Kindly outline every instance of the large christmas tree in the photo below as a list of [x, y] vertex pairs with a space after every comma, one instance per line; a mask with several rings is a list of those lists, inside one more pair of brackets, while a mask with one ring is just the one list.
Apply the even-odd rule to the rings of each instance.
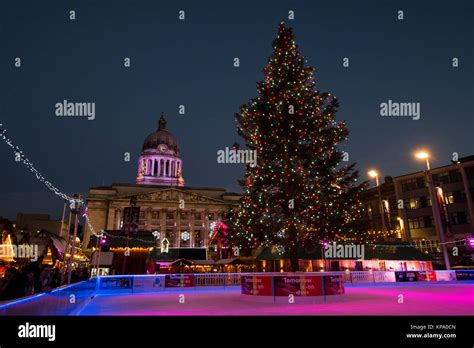
[[314, 69], [305, 65], [305, 59], [299, 52], [291, 29], [280, 23], [277, 37], [273, 42], [273, 53], [264, 70], [264, 81], [257, 84], [258, 96], [240, 108], [240, 113], [236, 115], [238, 132], [244, 139], [249, 150], [257, 150], [257, 166], [247, 165], [245, 178], [242, 182], [244, 190], [240, 208], [231, 214], [231, 221], [234, 225], [233, 244], [239, 246], [243, 251], [260, 246], [277, 246], [277, 250], [290, 254], [292, 272], [298, 270], [297, 246], [313, 249], [324, 240], [333, 241], [352, 235], [354, 226], [362, 211], [359, 194], [365, 184], [357, 184], [357, 172], [354, 168], [355, 164], [343, 165], [343, 153], [336, 147], [349, 136], [346, 124], [335, 120], [338, 102], [331, 94], [315, 90]]

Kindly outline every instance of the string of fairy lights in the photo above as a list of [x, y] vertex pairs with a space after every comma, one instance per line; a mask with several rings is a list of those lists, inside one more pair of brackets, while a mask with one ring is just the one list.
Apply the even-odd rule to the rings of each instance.
[[[109, 233], [103, 230], [96, 232], [87, 213], [87, 207], [85, 201], [79, 197], [74, 197], [62, 192], [41, 174], [35, 167], [32, 162], [28, 159], [19, 146], [15, 145], [13, 141], [7, 136], [7, 131], [0, 122], [0, 136], [5, 143], [11, 148], [15, 156], [15, 161], [23, 163], [35, 176], [38, 181], [44, 185], [57, 196], [64, 200], [70, 202], [71, 206], [77, 204], [84, 205], [85, 208], [82, 215], [85, 219], [91, 234], [101, 239], [104, 235], [108, 237], [115, 238], [129, 239], [152, 245], [156, 244], [156, 236], [154, 241], [147, 240], [136, 237], [130, 237], [115, 235]], [[416, 248], [412, 245], [406, 244], [388, 244], [370, 243], [370, 242], [366, 245], [371, 245], [379, 247], [405, 247]], [[461, 240], [450, 241], [442, 243], [438, 243], [438, 245], [449, 244], [453, 244], [465, 241], [465, 239], [459, 239]], [[211, 227], [211, 234], [214, 229], [218, 228], [219, 224], [214, 222]], [[284, 248], [278, 245], [278, 254], [284, 254]]]
[[25, 155], [21, 149], [16, 145], [13, 142], [7, 135], [7, 131], [0, 122], [0, 136], [5, 143], [11, 148], [14, 153], [15, 157], [15, 161], [21, 162], [35, 175], [38, 180], [42, 183], [56, 195], [60, 197], [64, 200], [66, 200], [72, 203], [76, 201], [77, 202], [81, 201], [77, 198], [66, 195], [68, 194], [63, 193], [49, 181], [45, 179], [43, 175], [38, 171]]
[[[19, 146], [15, 145], [13, 141], [7, 136], [7, 131], [0, 122], [0, 136], [5, 143], [11, 148], [14, 154], [16, 162], [20, 162], [24, 164], [26, 168], [30, 170], [35, 176], [37, 180], [44, 185], [57, 196], [64, 200], [69, 202], [71, 207], [76, 205], [76, 204], [85, 206], [85, 201], [78, 197], [73, 197], [66, 194], [62, 192], [41, 174], [35, 167], [32, 162], [28, 159]], [[99, 237], [101, 233], [97, 233], [93, 227], [87, 213], [84, 213], [83, 216], [85, 219], [92, 234]], [[87, 207], [84, 211], [87, 212]]]

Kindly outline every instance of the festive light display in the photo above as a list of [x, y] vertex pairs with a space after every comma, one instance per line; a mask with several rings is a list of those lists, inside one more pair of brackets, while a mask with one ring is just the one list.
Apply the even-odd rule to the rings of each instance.
[[229, 240], [228, 238], [229, 234], [229, 227], [222, 221], [214, 221], [210, 223], [209, 241], [209, 245], [218, 237], [219, 241], [223, 244], [227, 244]]
[[273, 53], [264, 70], [264, 81], [257, 84], [258, 96], [240, 108], [240, 113], [236, 115], [238, 133], [243, 137], [248, 148], [257, 151], [257, 167], [247, 165], [245, 178], [243, 182], [244, 192], [240, 207], [232, 212], [231, 221], [235, 226], [232, 243], [245, 250], [261, 246], [277, 246], [282, 250], [288, 250], [291, 256], [292, 271], [297, 265], [296, 247], [301, 246], [317, 246], [324, 237], [331, 240], [351, 234], [362, 211], [359, 195], [365, 184], [358, 184], [354, 164], [342, 165], [343, 153], [336, 147], [349, 136], [346, 123], [334, 120], [339, 103], [333, 95], [315, 90], [314, 69], [305, 65], [305, 59], [299, 52], [291, 29], [281, 22], [277, 37], [273, 42]]
[[0, 136], [9, 147], [13, 150], [16, 162], [22, 162], [31, 172], [35, 174], [36, 178], [55, 194], [63, 199], [69, 201], [72, 205], [76, 201], [81, 201], [76, 198], [63, 193], [50, 182], [43, 177], [43, 176], [34, 166], [24, 154], [18, 146], [14, 144], [12, 140], [7, 136], [7, 130], [3, 126], [3, 124], [0, 124]]
[[91, 223], [87, 214], [87, 208], [84, 201], [80, 198], [70, 196], [62, 192], [49, 181], [45, 179], [41, 173], [36, 169], [32, 162], [30, 162], [21, 149], [16, 145], [13, 142], [7, 135], [7, 130], [3, 126], [3, 124], [0, 124], [0, 136], [9, 147], [13, 150], [16, 162], [22, 162], [31, 172], [35, 174], [36, 178], [57, 196], [70, 203], [70, 209], [75, 209], [76, 205], [85, 207], [80, 211], [81, 215], [85, 218], [89, 228], [92, 234], [98, 237], [101, 235], [96, 232]]

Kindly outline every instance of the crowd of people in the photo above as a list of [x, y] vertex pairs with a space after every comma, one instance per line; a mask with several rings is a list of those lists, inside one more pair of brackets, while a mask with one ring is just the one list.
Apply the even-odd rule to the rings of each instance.
[[[0, 280], [0, 301], [4, 301], [27, 296], [30, 296], [38, 293], [49, 292], [53, 289], [66, 283], [67, 279], [67, 275], [58, 268], [49, 266], [39, 266], [36, 264], [30, 264], [19, 269], [15, 267], [10, 267], [6, 269], [3, 276]], [[74, 269], [71, 274], [71, 281], [72, 283], [87, 279], [87, 271], [78, 272]]]

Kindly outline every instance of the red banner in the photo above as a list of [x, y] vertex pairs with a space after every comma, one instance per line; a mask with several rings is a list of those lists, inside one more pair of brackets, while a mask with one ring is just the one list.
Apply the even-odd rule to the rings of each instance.
[[261, 276], [255, 275], [257, 276], [242, 276], [241, 284], [242, 294], [250, 295], [265, 296], [273, 296], [272, 289], [272, 276]]
[[324, 294], [327, 295], [335, 295], [344, 294], [345, 290], [344, 288], [342, 276], [341, 275], [338, 275], [334, 276], [324, 276]]
[[166, 275], [165, 278], [165, 287], [167, 288], [180, 287], [194, 287], [194, 275], [192, 274], [181, 274], [179, 275]]
[[435, 281], [437, 280], [435, 271], [417, 271], [416, 274], [417, 280], [420, 281]]
[[299, 296], [322, 296], [322, 285], [320, 276], [275, 276], [275, 296], [286, 296], [290, 295]]

